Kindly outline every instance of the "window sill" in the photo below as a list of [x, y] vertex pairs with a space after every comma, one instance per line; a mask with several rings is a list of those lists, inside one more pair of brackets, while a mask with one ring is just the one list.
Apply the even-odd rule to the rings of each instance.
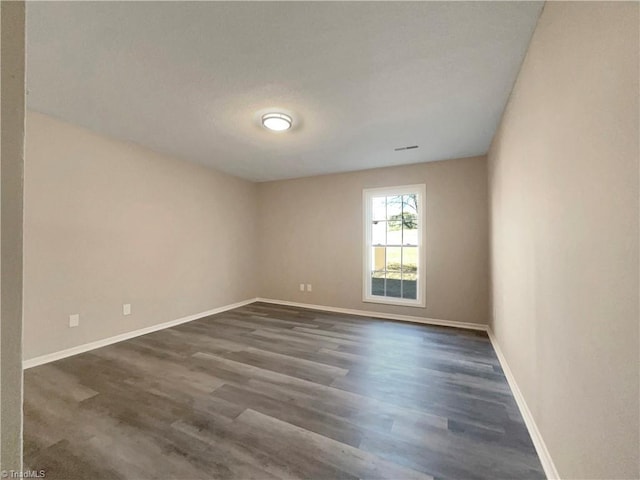
[[426, 306], [425, 302], [421, 302], [417, 300], [410, 300], [398, 298], [390, 297], [365, 296], [362, 301], [365, 303], [373, 303], [407, 307], [421, 308], [425, 308]]

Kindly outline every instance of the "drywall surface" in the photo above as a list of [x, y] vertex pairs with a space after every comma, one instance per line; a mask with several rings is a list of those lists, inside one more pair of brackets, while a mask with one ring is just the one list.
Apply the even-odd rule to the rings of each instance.
[[25, 6], [23, 1], [0, 2], [0, 57], [1, 69], [0, 116], [1, 126], [0, 149], [0, 325], [0, 429], [1, 433], [0, 470], [7, 471], [7, 475], [20, 471], [22, 463], [22, 321], [23, 246], [22, 241], [23, 227], [23, 182], [25, 91]]
[[[25, 176], [25, 223], [24, 358], [27, 359], [187, 316], [255, 297], [255, 233], [256, 185], [189, 162], [163, 156], [134, 145], [112, 140], [41, 114], [27, 112]], [[79, 313], [80, 325], [70, 329], [68, 317]], [[123, 316], [123, 304], [131, 304], [131, 315]]]
[[639, 411], [638, 210], [639, 107], [638, 60], [639, 24], [638, 3], [598, 2], [548, 2], [545, 6], [501, 124], [489, 152], [490, 185], [493, 330], [537, 424], [561, 478], [639, 478]]
[[[261, 276], [260, 297], [313, 304], [481, 324], [488, 322], [488, 219], [486, 161], [484, 157], [470, 158], [271, 182], [259, 184], [258, 230], [259, 234], [258, 254]], [[363, 188], [406, 185], [426, 183], [426, 224], [425, 229], [426, 267], [426, 308], [384, 305], [362, 302], [363, 276]], [[312, 284], [312, 292], [299, 292], [299, 283]]]
[[2, 129], [0, 141], [0, 227], [1, 231], [0, 250], [0, 427], [1, 432], [0, 469], [10, 474], [20, 472], [22, 464], [22, 236], [24, 143], [25, 87], [25, 2], [1, 2], [0, 7], [0, 60], [2, 73], [0, 118]]
[[1, 101], [0, 118], [2, 129], [0, 140], [0, 338], [0, 428], [1, 433], [0, 468], [9, 474], [20, 471], [22, 466], [22, 240], [24, 141], [25, 91], [25, 6], [23, 1], [0, 3], [0, 27]]

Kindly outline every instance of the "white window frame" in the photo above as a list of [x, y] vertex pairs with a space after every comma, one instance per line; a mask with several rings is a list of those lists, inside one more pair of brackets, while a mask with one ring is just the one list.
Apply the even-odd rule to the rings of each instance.
[[[392, 305], [418, 307], [424, 308], [426, 304], [426, 263], [424, 243], [426, 225], [425, 221], [426, 187], [425, 183], [410, 185], [363, 189], [363, 226], [364, 234], [363, 269], [363, 302], [388, 304]], [[408, 299], [375, 295], [371, 294], [372, 237], [371, 226], [373, 221], [372, 202], [372, 197], [405, 195], [408, 194], [417, 194], [418, 222], [418, 267], [416, 289], [416, 299]]]

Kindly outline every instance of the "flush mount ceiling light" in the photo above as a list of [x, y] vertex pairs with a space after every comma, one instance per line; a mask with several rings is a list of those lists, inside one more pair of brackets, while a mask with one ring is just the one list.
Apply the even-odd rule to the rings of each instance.
[[262, 116], [262, 125], [266, 128], [273, 131], [284, 131], [290, 129], [292, 125], [292, 118], [286, 114], [280, 113], [268, 113]]

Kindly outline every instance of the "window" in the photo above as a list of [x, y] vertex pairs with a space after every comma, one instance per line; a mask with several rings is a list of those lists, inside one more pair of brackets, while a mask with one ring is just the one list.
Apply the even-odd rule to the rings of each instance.
[[424, 203], [426, 195], [425, 184], [396, 187], [365, 189], [363, 193], [364, 207], [364, 288], [363, 301], [421, 307], [425, 307], [424, 281], [425, 265], [423, 247], [424, 225]]

